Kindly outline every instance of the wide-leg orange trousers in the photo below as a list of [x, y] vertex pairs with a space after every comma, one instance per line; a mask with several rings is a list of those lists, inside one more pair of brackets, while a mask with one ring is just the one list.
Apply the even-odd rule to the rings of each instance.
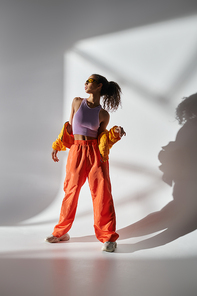
[[102, 162], [101, 159], [97, 141], [96, 139], [94, 140], [75, 140], [74, 144], [72, 145], [68, 156], [66, 168], [66, 177], [64, 183], [65, 196], [63, 200], [58, 224], [54, 227], [53, 236], [60, 237], [69, 231], [73, 223], [75, 217], [78, 201], [80, 190], [88, 177], [89, 184], [93, 203], [94, 217], [94, 228], [97, 239], [102, 242], [110, 241], [112, 242], [116, 241], [119, 236], [115, 231], [116, 225], [116, 219], [113, 201], [111, 191], [111, 186], [109, 174], [109, 166], [108, 162]]

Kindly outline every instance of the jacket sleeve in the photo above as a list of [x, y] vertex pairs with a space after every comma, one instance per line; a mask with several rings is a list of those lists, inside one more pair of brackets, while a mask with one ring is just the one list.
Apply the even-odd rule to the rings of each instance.
[[53, 141], [52, 148], [55, 150], [60, 151], [64, 151], [67, 149], [65, 148], [70, 148], [74, 142], [74, 138], [73, 134], [69, 134], [67, 130], [67, 127], [69, 123], [68, 120], [64, 125], [58, 137], [54, 143]]
[[99, 149], [102, 159], [104, 162], [108, 160], [109, 156], [110, 149], [111, 149], [113, 145], [121, 139], [119, 136], [119, 133], [115, 132], [115, 128], [118, 126], [115, 126], [109, 130], [110, 131], [106, 130], [99, 135], [98, 138], [98, 145]]
[[118, 127], [116, 126], [115, 126], [109, 130], [108, 139], [109, 147], [111, 150], [111, 147], [121, 139], [121, 136], [120, 138], [119, 133], [115, 132], [115, 129]]

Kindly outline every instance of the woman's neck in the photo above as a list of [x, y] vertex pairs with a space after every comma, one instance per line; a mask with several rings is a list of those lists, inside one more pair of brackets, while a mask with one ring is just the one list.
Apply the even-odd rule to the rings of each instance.
[[88, 103], [90, 104], [94, 107], [98, 106], [99, 104], [100, 106], [100, 95], [96, 95], [90, 94], [89, 98], [87, 100]]

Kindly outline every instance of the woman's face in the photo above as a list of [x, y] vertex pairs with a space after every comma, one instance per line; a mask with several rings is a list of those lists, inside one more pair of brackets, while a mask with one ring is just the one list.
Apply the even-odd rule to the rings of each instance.
[[100, 82], [99, 85], [96, 79], [92, 74], [87, 80], [85, 83], [85, 92], [91, 94], [100, 93], [102, 85]]

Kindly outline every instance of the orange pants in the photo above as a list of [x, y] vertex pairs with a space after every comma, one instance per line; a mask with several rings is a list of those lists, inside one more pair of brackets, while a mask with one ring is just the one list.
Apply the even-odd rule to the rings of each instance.
[[110, 241], [112, 242], [116, 241], [119, 236], [115, 231], [116, 225], [116, 220], [114, 206], [111, 191], [111, 186], [109, 174], [109, 166], [108, 162], [102, 162], [101, 159], [99, 150], [97, 140], [75, 140], [69, 152], [66, 168], [66, 177], [64, 183], [65, 196], [63, 200], [58, 224], [55, 226], [53, 234], [54, 236], [59, 237], [68, 232], [71, 227], [75, 217], [80, 190], [88, 176], [89, 185], [93, 201], [94, 217], [94, 228], [97, 239], [102, 242]]

